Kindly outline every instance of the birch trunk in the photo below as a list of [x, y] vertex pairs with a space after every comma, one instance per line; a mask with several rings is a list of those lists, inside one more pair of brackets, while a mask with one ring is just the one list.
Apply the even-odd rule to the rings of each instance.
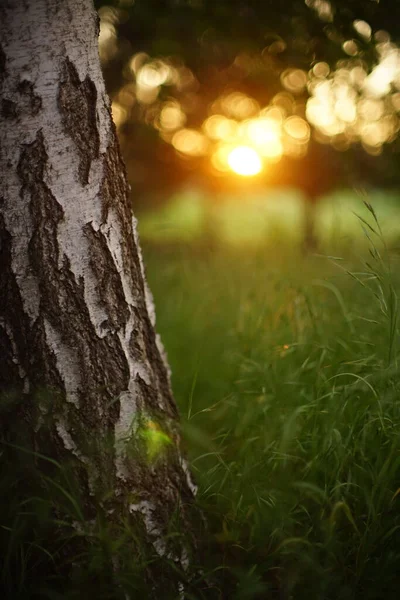
[[[195, 489], [179, 449], [178, 417], [160, 344], [154, 330], [152, 302], [146, 287], [134, 221], [131, 214], [128, 186], [105, 91], [98, 56], [96, 15], [90, 0], [12, 0], [0, 6], [0, 90], [1, 94], [0, 205], [0, 384], [3, 399], [11, 401], [1, 429], [8, 440], [19, 422], [27, 424], [32, 447], [60, 461], [73, 459], [87, 507], [100, 499], [111, 519], [116, 513], [142, 524], [149, 543], [159, 555], [168, 555], [186, 568], [185, 545], [171, 555], [165, 535], [171, 517], [177, 510], [184, 525], [190, 529], [186, 506], [192, 502]], [[165, 443], [167, 449], [154, 458], [146, 445], [155, 431]]]

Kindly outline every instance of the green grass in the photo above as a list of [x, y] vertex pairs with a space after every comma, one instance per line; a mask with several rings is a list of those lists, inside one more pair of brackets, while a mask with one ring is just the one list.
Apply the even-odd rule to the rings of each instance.
[[399, 283], [397, 256], [389, 258], [372, 214], [372, 222], [363, 225], [370, 239], [368, 257], [341, 261], [322, 257], [307, 257], [279, 246], [247, 251], [215, 245], [144, 246], [148, 277], [156, 301], [158, 324], [173, 371], [173, 389], [180, 408], [186, 445], [199, 487], [199, 501], [211, 526], [206, 546], [206, 571], [211, 573], [216, 587], [204, 597], [249, 599], [280, 598], [306, 599], [397, 598], [400, 581], [400, 386], [398, 364], [397, 298]]

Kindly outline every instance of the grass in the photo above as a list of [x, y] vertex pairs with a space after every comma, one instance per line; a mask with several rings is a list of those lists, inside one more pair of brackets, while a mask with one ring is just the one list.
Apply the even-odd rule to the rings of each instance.
[[149, 281], [156, 299], [158, 324], [172, 366], [174, 393], [180, 407], [187, 448], [199, 487], [199, 499], [210, 524], [206, 568], [217, 573], [213, 597], [245, 599], [280, 598], [307, 599], [396, 598], [400, 583], [400, 389], [397, 340], [398, 259], [385, 249], [378, 223], [361, 219], [370, 243], [368, 258], [347, 261], [285, 253], [281, 246], [249, 251], [204, 246], [144, 247]]
[[[180, 409], [186, 449], [199, 486], [198, 500], [209, 524], [208, 536], [203, 540], [202, 579], [191, 583], [186, 599], [285, 600], [397, 599], [400, 578], [400, 391], [397, 307], [400, 286], [398, 255], [387, 250], [373, 209], [368, 204], [360, 221], [368, 246], [342, 260], [325, 256], [306, 256], [283, 238], [270, 239], [269, 245], [248, 247], [222, 244], [205, 237], [193, 241], [143, 243], [148, 277], [157, 305], [157, 328], [166, 347], [173, 374], [173, 390]], [[2, 448], [5, 479], [0, 485], [13, 497], [13, 503], [1, 496], [2, 534], [7, 543], [2, 568], [2, 584], [14, 593], [7, 598], [121, 598], [147, 598], [145, 571], [152, 559], [141, 546], [137, 535], [123, 523], [111, 542], [106, 515], [98, 514], [88, 530], [67, 471], [53, 461], [50, 477], [39, 480], [29, 499], [14, 477], [13, 465], [19, 460], [22, 474], [33, 458], [16, 448]], [[62, 587], [64, 562], [70, 560], [63, 547], [79, 534], [66, 522], [59, 522], [63, 535], [52, 548], [46, 545], [50, 510], [56, 506], [82, 527], [81, 532], [90, 542], [83, 547], [77, 542], [72, 592]], [[43, 567], [53, 564], [52, 579], [32, 595], [26, 595], [26, 581]], [[115, 556], [123, 567], [119, 579], [108, 577]], [[139, 551], [139, 558], [132, 562], [132, 543]], [[43, 489], [47, 490], [46, 502], [41, 501]]]

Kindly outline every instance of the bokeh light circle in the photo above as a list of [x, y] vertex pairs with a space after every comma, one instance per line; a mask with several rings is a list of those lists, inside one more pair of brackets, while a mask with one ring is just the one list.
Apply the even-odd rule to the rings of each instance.
[[237, 146], [228, 154], [228, 163], [231, 169], [236, 173], [243, 176], [253, 176], [259, 173], [262, 169], [262, 162], [258, 153], [252, 148], [248, 146]]

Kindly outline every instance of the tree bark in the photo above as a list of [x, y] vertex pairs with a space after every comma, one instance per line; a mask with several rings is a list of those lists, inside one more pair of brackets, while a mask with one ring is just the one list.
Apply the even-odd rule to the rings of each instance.
[[[13, 441], [19, 425], [25, 424], [33, 449], [61, 461], [73, 461], [89, 515], [100, 502], [112, 520], [114, 514], [139, 522], [156, 553], [170, 557], [186, 569], [187, 540], [172, 552], [165, 536], [171, 518], [177, 511], [187, 530], [191, 528], [187, 505], [192, 504], [195, 488], [179, 448], [178, 414], [171, 392], [163, 350], [154, 330], [152, 298], [146, 288], [135, 224], [129, 201], [129, 189], [100, 69], [97, 46], [98, 24], [91, 0], [6, 0], [0, 8], [0, 109], [1, 113], [0, 182], [0, 383], [3, 403], [2, 438]], [[147, 443], [156, 434], [165, 444], [156, 457]]]

